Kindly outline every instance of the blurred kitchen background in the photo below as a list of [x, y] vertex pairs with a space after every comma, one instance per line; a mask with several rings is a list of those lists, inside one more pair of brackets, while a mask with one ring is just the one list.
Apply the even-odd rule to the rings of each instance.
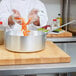
[[[40, 0], [43, 1], [45, 3], [47, 10], [49, 19], [48, 24], [51, 24], [52, 19], [57, 17], [60, 12], [61, 15], [63, 20], [63, 24], [68, 22], [72, 20], [75, 20], [76, 18], [76, 9], [75, 11], [76, 5], [76, 0]], [[76, 23], [74, 23], [72, 24], [67, 27], [65, 27], [65, 29], [73, 33], [73, 36], [76, 36]]]
[[49, 20], [48, 23], [51, 24], [52, 19], [57, 17], [60, 12], [61, 14], [62, 1], [60, 0], [40, 0], [45, 4], [47, 11]]

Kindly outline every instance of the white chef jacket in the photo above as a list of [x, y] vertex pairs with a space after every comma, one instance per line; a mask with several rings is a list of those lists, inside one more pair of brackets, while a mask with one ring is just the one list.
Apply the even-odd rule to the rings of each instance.
[[19, 11], [22, 17], [26, 19], [27, 22], [28, 19], [28, 15], [32, 9], [37, 9], [39, 11], [38, 15], [40, 18], [40, 25], [43, 26], [47, 24], [48, 19], [46, 9], [43, 3], [39, 0], [2, 0], [0, 4], [0, 21], [3, 21], [3, 25], [6, 26], [8, 25], [8, 18], [11, 14], [12, 16], [12, 9], [15, 9]]

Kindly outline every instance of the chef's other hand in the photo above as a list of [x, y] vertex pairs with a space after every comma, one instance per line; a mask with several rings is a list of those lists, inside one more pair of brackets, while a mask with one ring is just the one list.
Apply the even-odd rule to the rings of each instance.
[[32, 19], [30, 23], [31, 24], [32, 23], [37, 26], [40, 26], [40, 22], [39, 18], [37, 14], [38, 14], [38, 10], [36, 9], [32, 9], [28, 16], [28, 18], [32, 18]]
[[11, 26], [15, 24], [12, 18], [12, 16], [9, 16], [8, 21], [8, 25]]
[[14, 14], [13, 15], [13, 19], [19, 24], [21, 24], [21, 20], [18, 18], [21, 18], [21, 16], [18, 10], [12, 9], [14, 10], [12, 10]]
[[21, 17], [21, 16], [19, 12], [20, 11], [18, 11], [14, 9], [12, 10], [14, 14], [10, 16], [9, 15], [8, 21], [8, 25], [10, 25], [10, 26], [15, 24], [16, 21], [18, 24], [21, 24], [21, 20], [18, 20], [16, 19]]

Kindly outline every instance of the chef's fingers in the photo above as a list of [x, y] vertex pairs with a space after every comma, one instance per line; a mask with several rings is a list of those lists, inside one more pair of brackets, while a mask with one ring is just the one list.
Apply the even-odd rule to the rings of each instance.
[[20, 14], [18, 10], [14, 9], [12, 11], [17, 14]]
[[32, 17], [38, 14], [38, 10], [34, 9], [32, 10], [31, 10], [28, 16], [29, 17], [27, 18]]
[[37, 21], [38, 17], [37, 15], [33, 15], [32, 17], [31, 15], [32, 21]]
[[33, 23], [34, 25], [39, 26], [40, 26], [40, 18], [38, 16], [35, 21]]
[[32, 9], [31, 12], [33, 14], [37, 14], [38, 12], [38, 10], [36, 9]]
[[19, 16], [20, 17], [21, 16], [18, 10], [14, 9], [12, 10], [15, 16], [18, 17]]
[[15, 24], [12, 18], [12, 16], [9, 16], [8, 21], [8, 25], [12, 26], [13, 25]]
[[17, 20], [16, 22], [21, 25], [22, 23], [22, 21], [21, 20]]
[[11, 10], [14, 12], [12, 13], [16, 13], [16, 10], [15, 9]]
[[21, 20], [19, 20], [17, 19], [21, 17], [21, 16], [18, 10], [12, 9], [14, 10], [12, 10], [14, 14], [13, 13], [13, 18], [15, 22], [21, 25]]

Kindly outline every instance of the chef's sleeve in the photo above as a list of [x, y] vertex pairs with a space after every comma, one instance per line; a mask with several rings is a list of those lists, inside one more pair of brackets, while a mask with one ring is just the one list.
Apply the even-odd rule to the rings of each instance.
[[43, 3], [39, 0], [38, 0], [36, 4], [35, 4], [37, 9], [39, 10], [38, 15], [40, 19], [40, 26], [45, 26], [47, 24], [48, 20], [47, 12], [45, 7]]
[[[8, 24], [8, 17], [10, 16], [9, 7], [10, 7], [9, 4], [8, 0], [2, 0], [0, 3], [0, 21], [4, 22], [3, 23], [3, 26], [7, 26]], [[8, 3], [8, 4], [7, 5], [7, 3]]]

